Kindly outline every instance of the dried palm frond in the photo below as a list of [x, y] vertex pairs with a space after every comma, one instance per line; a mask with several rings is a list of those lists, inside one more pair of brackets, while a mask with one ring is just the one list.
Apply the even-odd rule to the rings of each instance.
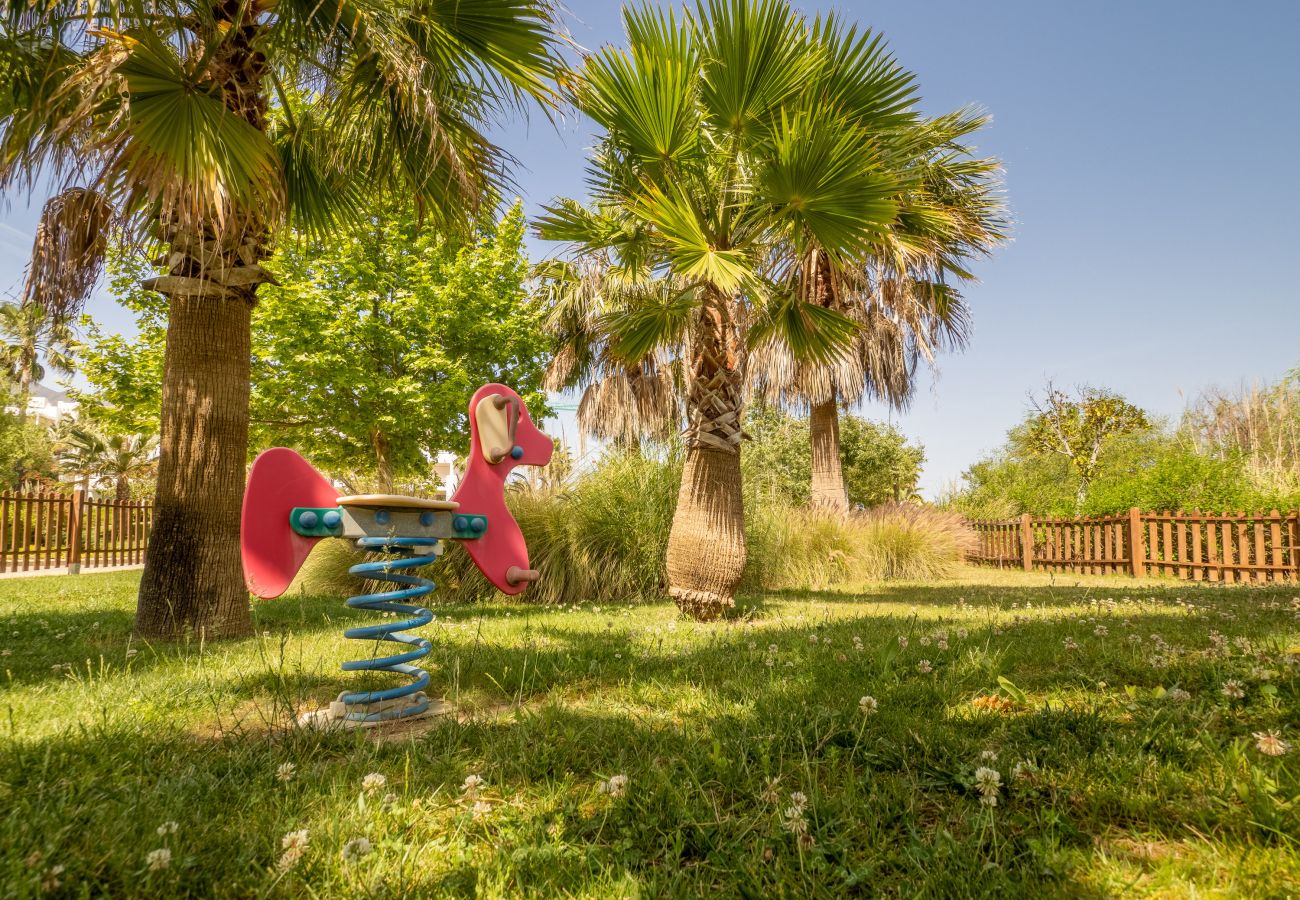
[[68, 188], [46, 202], [38, 224], [22, 298], [23, 305], [33, 304], [49, 313], [56, 320], [66, 320], [77, 314], [88, 298], [101, 269], [115, 212], [108, 200], [98, 192], [82, 188]]
[[681, 399], [683, 392], [678, 382], [676, 363], [661, 367], [656, 362], [646, 361], [640, 366], [607, 369], [603, 377], [591, 382], [583, 392], [577, 415], [578, 425], [585, 433], [602, 440], [607, 440], [624, 445], [633, 445], [643, 437], [658, 441], [667, 441], [680, 430], [683, 415]]
[[628, 309], [657, 309], [681, 292], [681, 285], [671, 279], [651, 279], [609, 264], [607, 257], [591, 257], [572, 262], [549, 260], [534, 270], [548, 299], [546, 326], [554, 341], [555, 353], [547, 369], [544, 386], [547, 391], [582, 390], [576, 421], [583, 434], [623, 445], [635, 445], [642, 437], [661, 442], [680, 432], [685, 392], [681, 368], [681, 348], [661, 344], [638, 358], [628, 359], [614, 351], [627, 330], [623, 327]]

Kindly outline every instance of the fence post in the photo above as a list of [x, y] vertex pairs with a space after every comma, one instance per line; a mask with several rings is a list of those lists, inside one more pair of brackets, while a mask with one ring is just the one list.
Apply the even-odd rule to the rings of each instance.
[[1300, 511], [1291, 513], [1291, 523], [1290, 528], [1291, 532], [1291, 536], [1289, 544], [1291, 555], [1291, 562], [1294, 569], [1294, 577], [1295, 581], [1300, 582]]
[[1032, 571], [1033, 555], [1033, 537], [1031, 519], [1030, 514], [1021, 514], [1021, 538], [1023, 569], [1027, 572]]
[[1141, 509], [1132, 506], [1129, 513], [1129, 531], [1128, 550], [1130, 561], [1130, 570], [1133, 577], [1142, 577], [1145, 573], [1145, 560], [1146, 550], [1142, 532]]
[[69, 527], [69, 536], [70, 544], [69, 548], [68, 569], [68, 574], [79, 574], [81, 567], [83, 503], [84, 505], [85, 492], [81, 489], [76, 489], [72, 498]]

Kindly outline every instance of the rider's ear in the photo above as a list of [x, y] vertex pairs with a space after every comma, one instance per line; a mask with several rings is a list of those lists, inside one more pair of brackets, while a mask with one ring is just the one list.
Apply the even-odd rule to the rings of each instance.
[[501, 463], [510, 454], [515, 445], [515, 437], [519, 416], [518, 402], [515, 398], [500, 394], [489, 394], [479, 401], [474, 411], [481, 452], [486, 461], [491, 464]]

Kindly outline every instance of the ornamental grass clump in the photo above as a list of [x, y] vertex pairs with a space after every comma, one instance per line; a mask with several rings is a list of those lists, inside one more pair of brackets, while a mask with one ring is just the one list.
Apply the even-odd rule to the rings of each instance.
[[[666, 549], [682, 471], [681, 454], [671, 447], [656, 457], [633, 452], [610, 452], [592, 468], [560, 484], [534, 485], [520, 481], [507, 494], [507, 502], [527, 541], [531, 566], [544, 573], [541, 580], [529, 588], [523, 598], [539, 604], [657, 600], [667, 597]], [[974, 542], [959, 515], [912, 504], [887, 504], [870, 510], [844, 514], [801, 508], [758, 495], [746, 498], [749, 555], [743, 586], [746, 591], [820, 589], [879, 580], [930, 580], [951, 577]], [[346, 596], [362, 592], [361, 581], [347, 574], [348, 567], [364, 559], [347, 541], [325, 541], [314, 550], [291, 590], [318, 596]], [[454, 542], [450, 542], [443, 560], [425, 572], [438, 586], [438, 598], [447, 603], [491, 597], [495, 592]]]

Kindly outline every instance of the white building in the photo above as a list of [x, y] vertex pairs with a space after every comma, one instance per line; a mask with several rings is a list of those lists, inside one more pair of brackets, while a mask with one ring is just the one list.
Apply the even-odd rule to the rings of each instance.
[[[78, 404], [64, 393], [41, 384], [37, 383], [31, 386], [27, 409], [28, 416], [39, 417], [53, 426], [66, 418], [76, 421], [78, 415]], [[17, 413], [17, 407], [10, 406], [10, 412]]]
[[438, 452], [433, 471], [439, 482], [440, 491], [444, 498], [450, 498], [459, 485], [460, 475], [456, 468], [456, 454], [446, 451]]

